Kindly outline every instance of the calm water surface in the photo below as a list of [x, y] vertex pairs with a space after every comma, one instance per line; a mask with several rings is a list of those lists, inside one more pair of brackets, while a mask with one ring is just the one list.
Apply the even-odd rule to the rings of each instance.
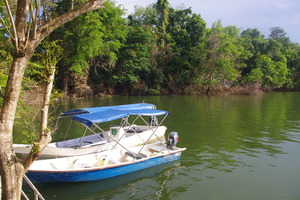
[[[82, 199], [86, 200], [99, 199], [143, 199], [224, 200], [300, 200], [300, 93], [275, 93], [262, 95], [248, 96], [164, 96], [142, 97], [113, 97], [78, 100], [63, 100], [59, 109], [63, 111], [75, 108], [134, 103], [145, 101], [157, 105], [157, 109], [168, 110], [171, 114], [164, 123], [168, 127], [167, 134], [171, 131], [178, 131], [180, 139], [178, 146], [187, 147], [187, 151], [183, 152], [181, 160], [134, 173], [106, 180], [86, 183], [70, 183], [47, 185], [48, 186], [36, 185], [46, 199]], [[53, 140], [59, 140], [59, 133]]]

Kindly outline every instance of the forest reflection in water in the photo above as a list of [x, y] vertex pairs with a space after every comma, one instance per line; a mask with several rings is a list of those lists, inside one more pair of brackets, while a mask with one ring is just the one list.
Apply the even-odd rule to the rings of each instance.
[[[180, 161], [169, 165], [141, 171], [132, 175], [128, 175], [98, 182], [69, 184], [62, 184], [60, 188], [67, 188], [59, 190], [60, 186], [55, 185], [49, 186], [37, 186], [51, 199], [65, 199], [70, 195], [77, 195], [78, 199], [210, 199], [286, 199], [300, 199], [300, 193], [298, 189], [300, 185], [300, 144], [300, 93], [272, 93], [263, 95], [243, 96], [175, 96], [117, 97], [71, 100], [62, 100], [60, 109], [63, 111], [75, 108], [97, 106], [124, 104], [142, 102], [153, 103], [160, 109], [169, 111], [171, 114], [164, 123], [168, 128], [167, 132], [178, 131], [180, 139], [178, 146], [187, 148]], [[134, 177], [137, 173], [143, 177]], [[154, 174], [152, 170], [158, 170]]]

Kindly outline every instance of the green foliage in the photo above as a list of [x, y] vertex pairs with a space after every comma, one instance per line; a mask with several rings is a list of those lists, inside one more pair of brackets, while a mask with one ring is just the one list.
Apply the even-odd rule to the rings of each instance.
[[[77, 87], [88, 88], [87, 83], [96, 84], [104, 84], [105, 88], [110, 88], [112, 84], [113, 71], [119, 58], [119, 49], [123, 47], [126, 37], [127, 32], [126, 21], [122, 16], [124, 12], [120, 7], [116, 7], [114, 2], [106, 1], [104, 9], [91, 12], [85, 14], [68, 23], [51, 34], [51, 40], [61, 40], [60, 44], [64, 50], [64, 58], [58, 64], [58, 78], [56, 82], [57, 87], [62, 90], [67, 94], [71, 94], [75, 91], [79, 91]], [[64, 2], [57, 8], [57, 12], [59, 13], [69, 8], [70, 3]], [[78, 77], [79, 79], [75, 81], [74, 76]]]
[[219, 85], [223, 82], [227, 82], [232, 84], [236, 82], [239, 74], [238, 69], [244, 68], [243, 61], [247, 59], [247, 52], [241, 44], [241, 41], [239, 37], [239, 29], [234, 26], [223, 27], [220, 21], [214, 23], [212, 27], [209, 31], [207, 45], [207, 58], [206, 65], [203, 72], [205, 73], [204, 78], [204, 85]]
[[249, 58], [244, 61], [245, 65], [246, 66], [242, 69], [242, 73], [245, 74], [249, 73], [251, 70], [251, 69], [256, 67], [255, 64], [255, 60], [260, 56], [267, 53], [266, 50], [266, 41], [264, 37], [259, 30], [255, 29], [251, 29], [249, 28], [241, 33], [241, 44], [246, 51], [247, 53], [247, 58]]
[[37, 134], [35, 133], [23, 130], [22, 132], [21, 132], [23, 136], [25, 136], [26, 139], [22, 141], [22, 143], [27, 144], [33, 144], [36, 140], [37, 142]]
[[44, 40], [37, 49], [35, 53], [32, 58], [32, 60], [29, 64], [26, 71], [25, 78], [29, 81], [34, 80], [38, 83], [44, 83], [48, 79], [47, 77], [51, 74], [53, 69], [52, 68], [56, 66], [56, 65], [63, 56], [63, 50], [57, 43], [60, 41], [50, 41]]
[[[29, 103], [21, 100], [19, 103], [18, 111], [16, 117], [19, 119], [15, 122], [20, 126], [21, 126], [22, 132], [21, 132], [24, 137], [23, 143], [29, 144], [33, 144], [38, 139], [40, 130], [40, 112], [39, 105], [31, 105], [29, 101]], [[50, 130], [55, 130], [55, 125], [57, 118], [57, 117], [53, 115], [56, 110], [57, 103], [56, 101], [57, 99], [62, 97], [64, 95], [57, 90], [53, 90], [51, 94], [51, 98], [49, 104], [52, 111], [52, 112], [49, 113], [48, 120], [48, 126], [49, 126], [46, 131], [50, 132]]]
[[206, 24], [202, 18], [198, 15], [192, 13], [191, 9], [177, 10], [173, 10], [170, 13], [170, 24], [168, 30], [170, 36], [169, 40], [171, 44], [170, 50], [172, 55], [170, 62], [167, 65], [164, 72], [170, 74], [169, 79], [172, 77], [172, 80], [176, 80], [174, 85], [174, 82], [170, 80], [166, 80], [177, 87], [185, 87], [194, 83], [196, 79], [200, 72], [200, 67], [204, 61], [203, 57], [198, 53], [204, 50], [203, 47], [204, 47], [206, 32]]
[[260, 68], [254, 68], [256, 69], [252, 69], [251, 72], [244, 76], [243, 81], [243, 83], [250, 83], [259, 82], [259, 84], [262, 80], [262, 78], [264, 75]]
[[31, 144], [33, 144], [33, 142], [37, 141], [39, 130], [39, 121], [40, 113], [38, 109], [32, 106], [29, 106], [26, 102], [21, 100], [19, 103], [18, 110], [16, 116], [17, 119], [16, 124], [17, 124], [21, 127], [24, 140], [22, 143]]
[[[292, 43], [282, 28], [278, 27], [270, 28], [270, 36], [266, 39], [259, 30], [248, 28], [240, 33], [240, 29], [235, 26], [228, 26], [224, 27], [220, 21], [215, 22], [210, 28], [206, 28], [206, 23], [199, 14], [193, 13], [191, 8], [177, 10], [171, 7], [167, 0], [158, 0], [157, 2], [144, 8], [136, 6], [135, 12], [128, 16], [128, 20], [123, 18], [124, 11], [113, 2], [107, 1], [104, 9], [84, 14], [52, 33], [48, 41], [55, 41], [62, 48], [55, 50], [44, 51], [48, 48], [55, 48], [40, 46], [28, 67], [25, 82], [35, 81], [42, 83], [47, 72], [46, 66], [52, 62], [58, 64], [57, 88], [62, 89], [69, 94], [78, 91], [75, 85], [89, 84], [85, 88], [91, 88], [95, 94], [99, 90], [111, 94], [146, 94], [177, 93], [182, 92], [191, 93], [199, 89], [208, 88], [212, 86], [221, 87], [232, 87], [240, 84], [257, 82], [270, 89], [300, 85], [300, 44]], [[72, 2], [75, 8], [82, 1], [61, 0], [52, 5], [49, 1], [43, 2], [46, 9], [43, 15], [47, 20], [47, 10], [53, 13], [53, 17], [71, 9]], [[0, 85], [2, 89], [8, 72], [4, 69], [11, 61], [11, 48], [0, 49], [1, 66], [0, 75]], [[4, 29], [0, 29], [1, 33], [0, 41], [4, 42], [6, 38]], [[80, 77], [85, 81], [73, 79], [75, 72]], [[63, 49], [63, 59], [59, 61]], [[49, 58], [52, 57], [52, 61], [47, 59], [47, 52]]]
[[9, 70], [12, 60], [13, 60], [12, 53], [10, 50], [9, 46], [6, 48], [4, 48], [0, 49], [0, 106], [2, 105], [3, 99], [3, 95], [5, 91], [6, 84], [9, 72]]
[[248, 82], [259, 82], [266, 87], [279, 88], [285, 86], [291, 86], [292, 78], [298, 76], [296, 72], [293, 77], [292, 75], [295, 71], [294, 72], [292, 67], [300, 64], [297, 60], [292, 65], [291, 62], [290, 55], [296, 53], [295, 49], [291, 48], [293, 47], [300, 46], [291, 43], [282, 29], [278, 27], [270, 28], [271, 32], [269, 39], [265, 39], [258, 30], [254, 29], [248, 29], [242, 33], [241, 37], [244, 39], [243, 46], [251, 53], [248, 61], [245, 62], [247, 66], [244, 70], [244, 74], [243, 81]]
[[271, 32], [269, 36], [271, 38], [283, 44], [286, 44], [290, 42], [289, 38], [286, 35], [286, 34], [282, 28], [278, 27], [272, 27], [271, 29], [270, 27], [270, 32]]
[[167, 27], [169, 23], [169, 4], [168, 0], [158, 0], [156, 4], [154, 6], [156, 9], [158, 16], [158, 30], [159, 38], [158, 43], [163, 47], [164, 47], [167, 39]]
[[[79, 73], [83, 73], [84, 69], [90, 68], [90, 61], [97, 57], [102, 57], [106, 56], [108, 60], [107, 62], [112, 63], [116, 62], [117, 58], [117, 54], [122, 45], [121, 41], [125, 40], [126, 30], [124, 31], [125, 22], [122, 18], [123, 10], [115, 6], [113, 2], [107, 1], [105, 4], [105, 8], [98, 11], [89, 12], [77, 18], [69, 23], [61, 29], [51, 35], [54, 37], [59, 37], [62, 41], [62, 45], [64, 49], [64, 54], [67, 55], [62, 65], [66, 65], [70, 66], [69, 70]], [[60, 38], [60, 32], [64, 32], [64, 37]], [[114, 65], [110, 63], [111, 67]]]
[[286, 64], [286, 58], [284, 57], [283, 56], [281, 61], [274, 61], [270, 58], [265, 55], [261, 55], [256, 61], [256, 64], [259, 69], [260, 67], [261, 72], [263, 73], [262, 80], [263, 85], [278, 88], [282, 86], [283, 84], [287, 83], [288, 79], [289, 71]]
[[[140, 81], [141, 77], [147, 78], [151, 72], [151, 52], [155, 47], [152, 41], [152, 34], [151, 27], [144, 26], [142, 27], [138, 27], [130, 29], [128, 33], [126, 45], [121, 49], [121, 53], [122, 57], [119, 59], [119, 63], [120, 63], [116, 69], [116, 74], [114, 77], [114, 81], [119, 89], [123, 90], [132, 89], [134, 84]], [[146, 85], [146, 83], [141, 83], [145, 86]]]

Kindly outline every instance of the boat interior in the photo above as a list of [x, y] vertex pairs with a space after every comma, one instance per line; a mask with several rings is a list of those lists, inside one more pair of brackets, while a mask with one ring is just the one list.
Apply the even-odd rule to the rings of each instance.
[[[50, 164], [51, 168], [55, 170], [69, 170], [89, 168], [100, 167], [104, 167], [110, 165], [116, 165], [123, 163], [132, 162], [135, 160], [145, 159], [156, 156], [163, 155], [169, 152], [175, 150], [180, 149], [176, 147], [172, 150], [168, 149], [166, 145], [161, 143], [153, 143], [155, 144], [146, 145], [141, 151], [141, 147], [136, 147], [128, 149], [115, 150], [108, 153], [100, 153], [92, 154], [87, 156], [63, 158], [54, 159]], [[45, 160], [45, 164], [50, 160]]]
[[128, 137], [132, 135], [140, 133], [154, 129], [154, 127], [144, 126], [130, 126], [122, 128], [118, 126], [112, 126], [114, 127], [110, 127], [110, 131], [88, 135], [80, 138], [76, 138], [63, 141], [59, 141], [55, 143], [55, 146], [61, 148], [74, 148], [85, 147], [104, 144], [112, 140], [111, 138], [117, 140]]

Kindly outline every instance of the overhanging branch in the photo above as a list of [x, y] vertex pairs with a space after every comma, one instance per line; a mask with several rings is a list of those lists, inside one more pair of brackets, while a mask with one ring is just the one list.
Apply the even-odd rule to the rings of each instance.
[[56, 18], [50, 21], [39, 28], [38, 27], [37, 34], [40, 34], [38, 38], [41, 40], [45, 38], [47, 36], [53, 31], [64, 24], [72, 20], [80, 15], [90, 11], [93, 11], [102, 8], [104, 8], [103, 3], [107, 0], [91, 0], [75, 8], [67, 13], [63, 14]]
[[[14, 34], [13, 32], [14, 37], [11, 38], [13, 38], [16, 50], [18, 53], [18, 40], [16, 28], [13, 17], [11, 11], [9, 4], [7, 0], [5, 0], [6, 7], [8, 11], [9, 17], [11, 22], [12, 28], [13, 26], [13, 30]], [[1, 19], [3, 20], [2, 17]]]

